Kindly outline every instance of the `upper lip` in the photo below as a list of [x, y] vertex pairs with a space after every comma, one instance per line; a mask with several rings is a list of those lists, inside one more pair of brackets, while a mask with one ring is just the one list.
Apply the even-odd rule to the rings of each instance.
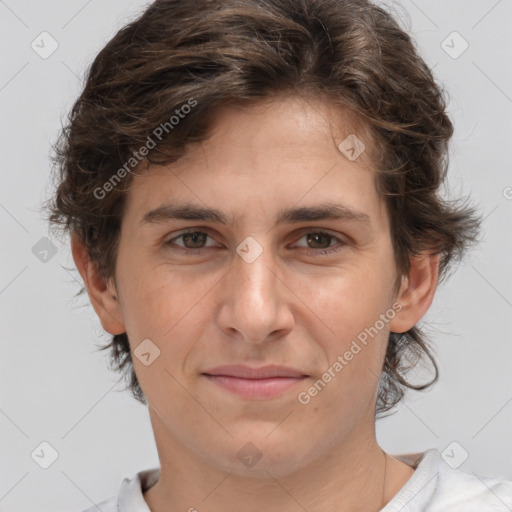
[[202, 373], [209, 375], [220, 376], [220, 375], [227, 376], [250, 379], [259, 379], [277, 377], [285, 377], [298, 378], [307, 376], [302, 372], [292, 368], [279, 365], [270, 365], [257, 368], [253, 368], [243, 365], [226, 365], [210, 369]]

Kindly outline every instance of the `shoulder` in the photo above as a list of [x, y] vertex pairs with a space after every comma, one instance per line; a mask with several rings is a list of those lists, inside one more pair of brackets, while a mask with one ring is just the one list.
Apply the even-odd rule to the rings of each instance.
[[398, 493], [384, 508], [381, 512], [394, 512], [399, 510], [405, 512], [510, 512], [512, 508], [512, 482], [496, 478], [482, 477], [452, 468], [442, 457], [438, 449], [431, 449], [422, 453], [395, 455], [396, 458], [414, 467], [415, 471], [409, 480]]
[[122, 482], [120, 489], [117, 495], [108, 498], [94, 505], [83, 512], [97, 512], [99, 509], [102, 512], [151, 512], [143, 496], [144, 492], [157, 482], [160, 474], [160, 468], [153, 468], [138, 472], [130, 478], [125, 478]]
[[482, 477], [475, 474], [470, 474], [450, 467], [439, 457], [444, 464], [440, 466], [439, 471], [438, 488], [433, 503], [436, 507], [431, 510], [449, 510], [455, 512], [502, 512], [512, 511], [512, 482], [496, 478]]

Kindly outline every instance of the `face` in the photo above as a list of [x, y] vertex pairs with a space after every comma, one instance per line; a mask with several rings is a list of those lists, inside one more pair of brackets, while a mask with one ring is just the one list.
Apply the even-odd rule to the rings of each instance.
[[[352, 161], [336, 147], [353, 131], [344, 115], [333, 121], [331, 105], [317, 101], [283, 97], [244, 108], [226, 108], [218, 112], [210, 139], [194, 146], [180, 160], [167, 166], [153, 166], [134, 180], [128, 194], [118, 253], [115, 290], [119, 303], [118, 317], [135, 353], [134, 366], [160, 435], [169, 437], [210, 464], [242, 475], [251, 471], [245, 455], [262, 454], [257, 469], [271, 469], [273, 475], [283, 475], [314, 462], [340, 448], [360, 445], [374, 436], [376, 394], [388, 337], [397, 311], [393, 289], [397, 276], [393, 255], [389, 221], [383, 201], [375, 188], [375, 173], [365, 153]], [[255, 369], [278, 364], [296, 372], [299, 377], [281, 376], [259, 380], [234, 377], [235, 370], [220, 370], [214, 378], [215, 368], [227, 365], [241, 365]], [[212, 217], [174, 218], [171, 209], [186, 205], [201, 209], [213, 209], [226, 218], [224, 224]], [[312, 210], [328, 204], [339, 206], [340, 216], [311, 216]], [[299, 209], [297, 213], [277, 218], [285, 211]]]

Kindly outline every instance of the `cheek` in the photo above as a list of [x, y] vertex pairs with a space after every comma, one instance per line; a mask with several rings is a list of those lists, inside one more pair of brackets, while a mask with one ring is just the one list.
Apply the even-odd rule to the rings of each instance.
[[159, 265], [146, 270], [141, 268], [135, 273], [130, 273], [123, 290], [125, 294], [123, 308], [125, 323], [132, 350], [144, 339], [151, 339], [160, 349], [159, 362], [171, 370], [179, 366], [186, 358], [189, 351], [193, 348], [194, 340], [201, 339], [201, 333], [205, 326], [205, 319], [211, 316], [211, 299], [215, 294], [215, 287], [221, 285], [220, 276], [192, 274], [190, 270], [179, 269], [171, 269], [169, 265]]
[[389, 321], [380, 320], [390, 307], [389, 301], [390, 277], [379, 270], [379, 265], [368, 265], [363, 268], [346, 268], [342, 271], [320, 279], [308, 280], [304, 283], [302, 299], [311, 311], [306, 329], [310, 335], [320, 346], [325, 358], [325, 374], [320, 378], [330, 390], [324, 397], [325, 403], [335, 406], [340, 398], [356, 407], [356, 397], [372, 396], [380, 378], [382, 359], [388, 337]]
[[323, 333], [329, 338], [333, 338], [339, 343], [357, 334], [366, 327], [373, 325], [381, 313], [384, 313], [388, 306], [390, 285], [388, 277], [379, 270], [379, 265], [355, 265], [320, 275], [312, 276], [301, 280], [299, 296], [306, 308], [310, 310], [310, 327], [316, 330], [318, 334]]
[[135, 258], [128, 265], [119, 265], [119, 274], [123, 284], [123, 311], [127, 325], [130, 325], [131, 329], [149, 328], [155, 335], [160, 334], [171, 328], [184, 311], [191, 308], [194, 295], [197, 303], [198, 285], [196, 280], [191, 281], [184, 276], [182, 272], [172, 270], [166, 265], [149, 266], [141, 261], [140, 265]]

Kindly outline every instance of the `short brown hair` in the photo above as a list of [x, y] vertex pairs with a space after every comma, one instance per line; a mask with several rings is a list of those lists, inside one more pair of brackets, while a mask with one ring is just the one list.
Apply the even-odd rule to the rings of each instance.
[[[384, 196], [391, 224], [391, 235], [399, 277], [408, 273], [410, 257], [426, 250], [440, 254], [440, 280], [444, 279], [451, 264], [462, 257], [469, 245], [477, 241], [480, 221], [475, 209], [461, 198], [450, 202], [439, 194], [448, 168], [448, 144], [453, 132], [442, 91], [411, 39], [387, 10], [365, 0], [184, 0], [156, 0], [134, 21], [120, 30], [97, 55], [87, 73], [85, 84], [55, 145], [52, 159], [57, 172], [58, 188], [49, 205], [49, 222], [79, 236], [104, 278], [114, 277], [125, 195], [133, 174], [127, 165], [161, 126], [159, 142], [143, 159], [144, 163], [168, 164], [179, 159], [189, 143], [204, 141], [217, 108], [229, 104], [248, 105], [280, 93], [328, 98], [337, 107], [346, 109], [362, 122], [371, 136], [377, 190]], [[406, 388], [425, 389], [438, 379], [438, 369], [424, 333], [416, 325], [404, 334], [390, 333], [378, 395], [376, 414], [388, 411], [402, 399]], [[111, 349], [111, 365], [128, 377], [133, 396], [146, 404], [133, 367], [127, 333], [115, 335], [105, 349]], [[414, 386], [404, 378], [406, 373], [424, 356], [428, 356], [436, 374], [429, 383]], [[177, 124], [170, 118], [179, 115]]]

